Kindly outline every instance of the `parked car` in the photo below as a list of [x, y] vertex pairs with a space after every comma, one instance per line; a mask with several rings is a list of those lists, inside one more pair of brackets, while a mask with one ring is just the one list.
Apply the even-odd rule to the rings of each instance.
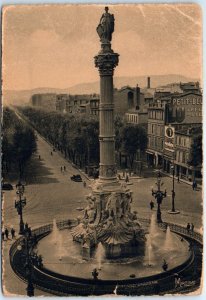
[[71, 176], [71, 180], [75, 181], [76, 182], [82, 182], [82, 179], [80, 175], [79, 174]]
[[2, 184], [2, 190], [13, 190], [13, 186], [9, 183], [6, 183], [6, 182]]

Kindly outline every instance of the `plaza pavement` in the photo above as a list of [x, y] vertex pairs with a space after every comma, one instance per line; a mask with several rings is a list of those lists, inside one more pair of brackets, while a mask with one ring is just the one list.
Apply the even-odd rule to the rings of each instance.
[[[73, 182], [69, 177], [80, 172], [65, 160], [62, 154], [56, 151], [51, 156], [52, 147], [42, 137], [38, 136], [38, 151], [33, 157], [27, 169], [27, 174], [25, 192], [27, 203], [24, 209], [23, 214], [24, 222], [27, 222], [33, 228], [38, 227], [44, 224], [52, 223], [53, 219], [59, 220], [71, 218], [75, 218], [82, 214], [78, 209], [85, 207], [86, 203], [85, 196], [91, 192], [89, 185], [92, 183], [82, 174], [83, 179], [87, 184], [86, 188], [83, 187], [83, 183]], [[176, 193], [175, 204], [176, 208], [180, 210], [180, 214], [176, 215], [168, 214], [168, 210], [171, 209], [171, 199], [172, 179], [169, 177], [162, 177], [163, 184], [162, 189], [167, 189], [168, 195], [163, 201], [162, 206], [162, 217], [163, 221], [172, 222], [185, 226], [189, 222], [195, 224], [195, 230], [200, 231], [201, 226], [202, 202], [202, 191], [193, 191], [191, 186], [184, 183], [179, 183], [175, 182], [175, 189]], [[137, 211], [139, 217], [143, 217], [150, 218], [152, 213], [150, 209], [149, 203], [153, 198], [151, 194], [151, 188], [155, 189], [155, 177], [143, 178], [130, 179], [129, 183], [133, 193], [133, 209]], [[25, 291], [26, 285], [12, 272], [9, 262], [9, 249], [12, 243], [12, 240], [3, 242], [4, 270], [4, 293], [11, 294], [25, 295]], [[9, 228], [13, 225], [18, 233], [19, 217], [14, 206], [14, 200], [16, 197], [15, 190], [11, 191], [5, 191], [3, 195], [3, 225]], [[47, 293], [35, 290], [35, 295], [45, 295]], [[66, 166], [66, 171], [61, 173], [61, 166]], [[17, 183], [13, 182], [14, 186]]]

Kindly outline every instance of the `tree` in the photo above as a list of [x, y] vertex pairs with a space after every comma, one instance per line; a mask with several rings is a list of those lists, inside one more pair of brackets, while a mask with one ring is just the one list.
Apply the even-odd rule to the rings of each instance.
[[31, 156], [36, 150], [36, 142], [35, 135], [32, 129], [22, 124], [17, 126], [16, 125], [15, 131], [13, 137], [13, 161], [17, 162], [19, 168], [19, 172], [20, 178], [22, 177], [26, 163]]
[[145, 129], [139, 125], [126, 125], [122, 130], [122, 143], [124, 151], [127, 153], [130, 163], [131, 168], [133, 167], [134, 159], [138, 149], [141, 152], [139, 153], [144, 152], [147, 146], [147, 135]]
[[202, 164], [203, 157], [202, 146], [202, 134], [199, 134], [193, 138], [193, 142], [192, 143], [189, 157], [188, 162], [188, 164], [194, 167], [201, 166]]
[[17, 116], [15, 112], [9, 108], [5, 108], [3, 112], [4, 117], [3, 120], [3, 127], [2, 150], [3, 154], [2, 157], [2, 161], [3, 171], [4, 175], [8, 173], [13, 167], [15, 171], [17, 166], [18, 168], [20, 177], [22, 176], [24, 168], [27, 162], [33, 153], [36, 149], [36, 140], [34, 132], [28, 125], [19, 118]]

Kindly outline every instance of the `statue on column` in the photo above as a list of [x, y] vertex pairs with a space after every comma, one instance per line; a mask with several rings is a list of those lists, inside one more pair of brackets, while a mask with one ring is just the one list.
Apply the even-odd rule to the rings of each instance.
[[105, 13], [103, 13], [102, 18], [101, 16], [100, 22], [97, 28], [97, 32], [100, 38], [101, 42], [111, 42], [112, 38], [112, 34], [114, 31], [114, 15], [109, 13], [108, 10], [110, 9], [107, 7], [105, 7]]

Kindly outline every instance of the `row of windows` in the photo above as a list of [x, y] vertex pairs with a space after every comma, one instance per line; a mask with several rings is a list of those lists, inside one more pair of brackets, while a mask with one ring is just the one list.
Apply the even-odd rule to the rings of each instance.
[[128, 122], [138, 124], [138, 115], [134, 114], [127, 114], [126, 117], [127, 115], [127, 120]]
[[95, 115], [99, 116], [99, 110], [91, 110], [91, 115]]
[[165, 141], [161, 138], [152, 136], [148, 136], [148, 147], [155, 148], [159, 149], [160, 151], [163, 150], [164, 142]]
[[186, 164], [188, 160], [188, 153], [184, 151], [177, 150], [176, 153], [176, 161], [182, 163]]
[[162, 136], [164, 135], [164, 126], [162, 125], [149, 123], [148, 126], [148, 134], [152, 134]]
[[160, 110], [149, 110], [149, 118], [152, 119], [160, 120], [164, 120], [164, 111]]
[[175, 139], [176, 139], [176, 145], [177, 145], [189, 148], [190, 146], [190, 139], [187, 137], [179, 136], [177, 135]]
[[99, 101], [91, 101], [90, 104], [90, 106], [94, 108], [99, 107]]

